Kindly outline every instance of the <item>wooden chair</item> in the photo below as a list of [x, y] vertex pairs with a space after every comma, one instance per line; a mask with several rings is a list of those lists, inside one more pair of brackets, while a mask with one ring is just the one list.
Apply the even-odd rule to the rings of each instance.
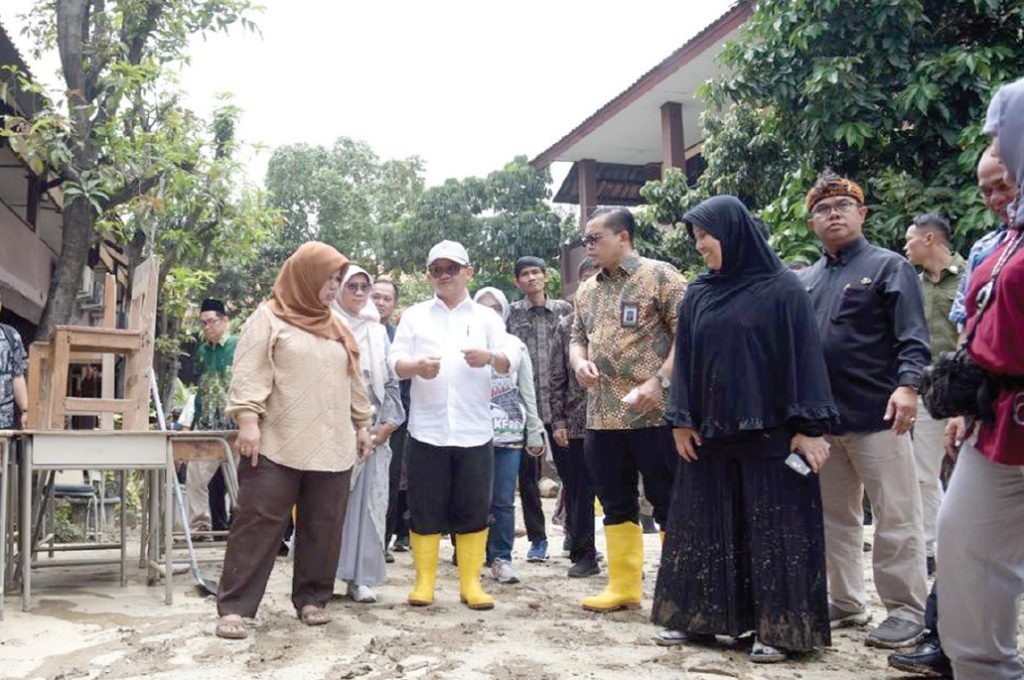
[[[153, 360], [159, 263], [154, 256], [140, 263], [134, 273], [127, 329], [112, 328], [114, 298], [111, 280], [107, 280], [105, 319], [107, 327], [56, 325], [50, 340], [33, 343], [30, 348], [28, 377], [30, 430], [64, 430], [67, 415], [122, 415], [122, 430], [147, 431], [149, 418], [149, 375]], [[67, 397], [70, 366], [75, 363], [100, 363], [104, 364], [104, 394], [101, 398]], [[113, 362], [110, 355], [125, 356], [123, 397], [113, 397]]]

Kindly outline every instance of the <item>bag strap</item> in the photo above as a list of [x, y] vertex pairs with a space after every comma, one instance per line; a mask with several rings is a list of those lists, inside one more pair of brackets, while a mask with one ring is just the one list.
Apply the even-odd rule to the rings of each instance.
[[1016, 232], [1014, 239], [1003, 252], [993, 270], [990, 280], [986, 285], [990, 290], [989, 294], [984, 304], [980, 304], [967, 335], [964, 340], [957, 353], [966, 352], [973, 340], [981, 319], [986, 311], [991, 305], [992, 299], [996, 292], [996, 286], [999, 275], [1005, 265], [1021, 248], [1024, 243], [1024, 230]]

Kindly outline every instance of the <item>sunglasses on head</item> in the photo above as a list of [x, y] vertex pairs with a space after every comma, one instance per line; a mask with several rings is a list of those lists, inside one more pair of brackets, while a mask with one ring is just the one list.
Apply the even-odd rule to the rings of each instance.
[[458, 274], [464, 266], [453, 262], [452, 264], [446, 266], [440, 265], [432, 265], [428, 267], [428, 272], [433, 278], [438, 278], [444, 275], [454, 276]]

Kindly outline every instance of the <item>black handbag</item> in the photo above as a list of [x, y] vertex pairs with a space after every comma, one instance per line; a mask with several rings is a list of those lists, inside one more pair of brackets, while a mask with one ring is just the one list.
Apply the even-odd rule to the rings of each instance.
[[979, 411], [979, 395], [989, 375], [973, 361], [966, 350], [965, 345], [954, 352], [944, 352], [940, 354], [938, 361], [924, 370], [921, 383], [921, 395], [924, 406], [934, 419], [943, 419], [964, 415], [976, 416]]
[[934, 419], [942, 419], [958, 416], [977, 416], [982, 413], [982, 404], [991, 400], [987, 397], [988, 385], [996, 378], [975, 363], [969, 354], [968, 349], [972, 341], [981, 318], [989, 306], [996, 289], [995, 285], [1002, 267], [1020, 248], [1024, 240], [1024, 234], [1018, 232], [1013, 243], [1004, 252], [993, 271], [991, 279], [978, 293], [978, 309], [964, 343], [954, 352], [943, 352], [935, 363], [924, 370], [921, 383], [921, 396], [923, 404]]

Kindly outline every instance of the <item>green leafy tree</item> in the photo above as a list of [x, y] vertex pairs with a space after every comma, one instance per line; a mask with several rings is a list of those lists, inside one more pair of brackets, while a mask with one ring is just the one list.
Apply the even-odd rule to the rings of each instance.
[[268, 256], [278, 258], [278, 264], [306, 240], [318, 240], [330, 243], [351, 259], [371, 271], [380, 271], [384, 261], [395, 254], [395, 245], [390, 237], [391, 225], [409, 214], [423, 190], [424, 163], [419, 157], [382, 161], [367, 143], [341, 136], [332, 146], [301, 144], [286, 145], [275, 149], [268, 164], [266, 183], [271, 203], [281, 214], [285, 221], [279, 240]]
[[457, 240], [465, 245], [476, 268], [475, 285], [494, 285], [511, 294], [514, 290], [514, 263], [518, 257], [529, 254], [545, 258], [555, 270], [560, 251], [563, 219], [549, 206], [551, 173], [531, 167], [525, 156], [519, 156], [502, 168], [491, 173], [485, 178], [448, 179], [443, 185], [426, 189], [416, 203], [410, 216], [398, 222], [393, 232], [395, 247], [387, 262], [387, 268], [411, 272], [423, 272], [428, 251], [433, 244], [444, 239]]
[[707, 173], [698, 185], [698, 194], [735, 193], [763, 217], [773, 233], [773, 244], [787, 257], [816, 252], [814, 237], [807, 229], [803, 199], [818, 172], [827, 166], [864, 184], [871, 213], [866, 228], [869, 238], [884, 246], [899, 247], [908, 220], [919, 211], [944, 211], [954, 220], [956, 244], [964, 248], [995, 222], [984, 210], [975, 185], [974, 167], [987, 141], [979, 130], [993, 88], [1019, 76], [1024, 57], [1024, 8], [1018, 0], [869, 0], [853, 3], [836, 0], [762, 0], [741, 30], [740, 38], [726, 46], [720, 59], [728, 74], [709, 82], [701, 92], [712, 106], [705, 116]]
[[[48, 172], [60, 179], [64, 194], [62, 245], [51, 290], [38, 333], [46, 337], [54, 324], [67, 322], [73, 316], [76, 293], [87, 255], [100, 232], [120, 221], [120, 209], [131, 202], [164, 200], [162, 191], [193, 171], [197, 151], [194, 138], [178, 136], [177, 132], [191, 125], [188, 114], [175, 97], [171, 70], [187, 61], [186, 45], [192, 35], [226, 31], [235, 24], [254, 29], [249, 17], [254, 7], [248, 0], [41, 0], [30, 13], [27, 32], [34, 41], [36, 54], [56, 48], [60, 58], [62, 79], [66, 88], [60, 101], [44, 106], [31, 121], [8, 116], [3, 134], [39, 175]], [[22, 85], [40, 90], [22, 79]]]

